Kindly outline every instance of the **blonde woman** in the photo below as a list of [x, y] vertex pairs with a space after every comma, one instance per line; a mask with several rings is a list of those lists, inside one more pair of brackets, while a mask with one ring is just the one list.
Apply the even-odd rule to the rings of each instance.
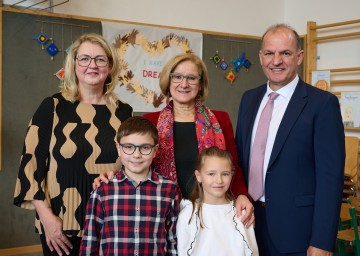
[[120, 101], [114, 92], [114, 88], [117, 82], [119, 62], [115, 50], [102, 36], [92, 33], [80, 36], [71, 46], [65, 62], [65, 78], [61, 88], [61, 92], [45, 99], [40, 105], [33, 117], [28, 128], [24, 144], [14, 198], [14, 204], [23, 208], [36, 209], [36, 230], [40, 235], [44, 255], [78, 255], [84, 226], [85, 208], [92, 189], [91, 185], [93, 180], [101, 171], [119, 169], [121, 165], [116, 148], [116, 132], [122, 122], [133, 115], [132, 107]]

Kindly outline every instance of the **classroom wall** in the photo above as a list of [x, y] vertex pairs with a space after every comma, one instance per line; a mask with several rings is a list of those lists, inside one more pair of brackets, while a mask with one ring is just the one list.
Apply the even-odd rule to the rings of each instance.
[[284, 20], [284, 4], [285, 0], [260, 0], [254, 1], [232, 0], [220, 1], [210, 0], [184, 0], [180, 1], [168, 0], [154, 0], [149, 2], [141, 0], [108, 0], [100, 5], [98, 0], [72, 0], [68, 3], [55, 7], [54, 12], [70, 14], [80, 14], [86, 16], [112, 19], [178, 27], [238, 34], [261, 36], [267, 25]]
[[[291, 24], [300, 34], [306, 34], [306, 25], [307, 21], [312, 21], [316, 22], [320, 25], [325, 24], [334, 23], [351, 20], [355, 20], [360, 18], [359, 10], [360, 10], [360, 0], [346, 0], [342, 1], [332, 0], [303, 0], [300, 2], [297, 0], [285, 0], [284, 3], [284, 22]], [[344, 55], [346, 55], [347, 49], [344, 49]], [[359, 56], [352, 56], [355, 58], [359, 59]]]

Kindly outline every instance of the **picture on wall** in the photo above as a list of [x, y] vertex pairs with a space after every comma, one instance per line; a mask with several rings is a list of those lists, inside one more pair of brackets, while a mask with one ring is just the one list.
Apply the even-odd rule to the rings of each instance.
[[133, 106], [135, 112], [151, 112], [161, 110], [165, 105], [165, 95], [162, 96], [159, 85], [159, 75], [164, 65], [169, 59], [178, 54], [187, 52], [202, 56], [202, 34], [194, 32], [161, 28], [157, 28], [149, 26], [143, 26], [106, 22], [102, 22], [103, 36], [109, 41], [113, 43], [120, 58], [120, 68], [119, 85], [115, 90], [119, 96], [119, 98]]

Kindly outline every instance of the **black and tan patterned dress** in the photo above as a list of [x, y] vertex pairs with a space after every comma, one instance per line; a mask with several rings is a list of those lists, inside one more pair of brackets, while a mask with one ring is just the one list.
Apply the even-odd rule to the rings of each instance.
[[[78, 236], [82, 236], [84, 225], [84, 220], [86, 205], [91, 192], [93, 179], [102, 171], [109, 170], [118, 170], [121, 165], [116, 148], [116, 132], [122, 122], [133, 114], [132, 106], [119, 102], [118, 108], [107, 105], [95, 105], [78, 102], [72, 103], [66, 100], [60, 94], [56, 94], [51, 97], [46, 98], [41, 104], [35, 113], [29, 125], [24, 144], [14, 198], [14, 204], [23, 208], [34, 209], [31, 200], [42, 200], [52, 208], [53, 213], [63, 219], [63, 229], [66, 234]], [[37, 233], [44, 233], [37, 216], [35, 225]]]

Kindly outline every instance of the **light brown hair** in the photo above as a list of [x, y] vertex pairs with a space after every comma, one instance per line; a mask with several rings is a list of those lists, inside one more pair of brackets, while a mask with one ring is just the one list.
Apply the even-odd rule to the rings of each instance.
[[[232, 173], [234, 168], [232, 161], [232, 157], [229, 151], [222, 150], [215, 146], [202, 150], [197, 159], [195, 168], [200, 172], [207, 158], [212, 157], [216, 157], [228, 160], [230, 164]], [[188, 223], [190, 223], [194, 213], [196, 205], [197, 203], [198, 210], [198, 214], [200, 221], [200, 226], [202, 229], [205, 225], [202, 216], [202, 207], [204, 200], [204, 194], [202, 184], [195, 179], [195, 182], [190, 198], [193, 208], [191, 216]], [[229, 187], [224, 196], [230, 201], [235, 199], [231, 191], [231, 188]]]

